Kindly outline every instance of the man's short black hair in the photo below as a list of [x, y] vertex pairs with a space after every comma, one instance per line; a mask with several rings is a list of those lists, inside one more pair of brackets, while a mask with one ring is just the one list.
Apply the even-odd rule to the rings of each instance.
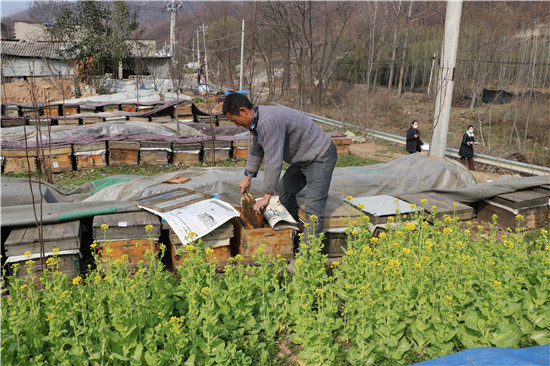
[[475, 127], [472, 125], [468, 125], [468, 130], [470, 127], [473, 128]]
[[222, 109], [223, 114], [229, 113], [232, 115], [240, 115], [239, 109], [242, 107], [249, 109], [251, 109], [255, 106], [251, 102], [245, 95], [237, 93], [232, 93], [227, 96], [223, 104], [223, 111]]
[[418, 123], [418, 121], [417, 120], [413, 120], [411, 123], [412, 126], [415, 122]]

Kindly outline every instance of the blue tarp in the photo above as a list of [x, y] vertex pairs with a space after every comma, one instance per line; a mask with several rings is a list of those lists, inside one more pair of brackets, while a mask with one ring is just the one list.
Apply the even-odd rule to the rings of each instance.
[[527, 366], [546, 366], [550, 365], [550, 343], [549, 345], [529, 347], [520, 349], [489, 347], [483, 347], [470, 349], [442, 357], [414, 364], [416, 366], [457, 366], [470, 365], [487, 366], [492, 365], [496, 366], [504, 365]]

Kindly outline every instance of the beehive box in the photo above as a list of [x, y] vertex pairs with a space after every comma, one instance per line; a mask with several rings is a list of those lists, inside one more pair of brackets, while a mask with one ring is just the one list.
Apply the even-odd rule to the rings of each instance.
[[108, 146], [109, 153], [109, 157], [108, 164], [112, 166], [133, 166], [138, 165], [139, 157], [140, 143], [132, 141], [109, 141]]
[[248, 157], [249, 148], [251, 144], [252, 143], [247, 140], [240, 140], [236, 141], [233, 141], [233, 159], [238, 160], [246, 160]]
[[[80, 249], [81, 241], [81, 230], [80, 221], [71, 221], [62, 223], [45, 225], [42, 226], [42, 239], [44, 247], [44, 252], [53, 252], [54, 247], [62, 251]], [[18, 228], [12, 230], [5, 243], [6, 256], [20, 256], [29, 251], [33, 254], [40, 254], [39, 229], [35, 226], [32, 227]]]
[[20, 113], [20, 110], [19, 106], [15, 105], [8, 104], [5, 108], [5, 115], [9, 117], [17, 117], [22, 116], [22, 113]]
[[27, 117], [28, 123], [30, 125], [35, 127], [39, 126], [40, 127], [52, 126], [52, 122], [51, 118], [45, 117]]
[[62, 106], [61, 108], [63, 116], [68, 116], [78, 114], [79, 112], [78, 106]]
[[65, 146], [47, 147], [43, 147], [43, 156], [42, 165], [43, 169], [50, 168], [52, 172], [56, 173], [60, 172], [69, 171], [73, 171], [72, 160], [72, 149], [71, 145], [63, 145]]
[[203, 163], [211, 163], [214, 157], [214, 162], [219, 162], [224, 161], [230, 158], [231, 148], [231, 141], [214, 141], [214, 149], [212, 146], [212, 141], [205, 141], [203, 145], [204, 154], [203, 159]]
[[170, 142], [150, 141], [143, 141], [140, 145], [140, 157], [139, 155], [140, 164], [148, 165], [163, 166], [168, 165], [172, 150]]
[[[228, 260], [231, 256], [231, 240], [234, 235], [234, 228], [232, 222], [227, 222], [201, 238], [200, 239], [206, 248], [213, 248], [213, 253], [210, 260], [214, 260], [218, 268], [222, 268], [226, 265]], [[183, 262], [183, 257], [179, 254], [179, 250], [185, 251], [185, 246], [181, 244], [181, 241], [169, 225], [165, 222], [163, 222], [163, 228], [166, 228], [169, 232], [170, 242], [172, 246], [171, 255], [173, 268], [180, 266]]]
[[[428, 217], [428, 222], [433, 222], [434, 218], [438, 220], [444, 220], [444, 216], [456, 217], [459, 221], [469, 220], [476, 217], [476, 214], [474, 208], [451, 199], [443, 195], [431, 192], [423, 192], [425, 193], [400, 195], [399, 198], [422, 209]], [[428, 203], [421, 203], [425, 199]]]
[[352, 202], [353, 206], [363, 205], [362, 212], [369, 217], [369, 222], [373, 224], [385, 224], [391, 216], [396, 219], [399, 215], [403, 217], [411, 215], [420, 208], [415, 207], [411, 207], [412, 203], [387, 195], [375, 195], [377, 196], [353, 197]]
[[[36, 172], [37, 170], [37, 153], [35, 148], [29, 148], [28, 150], [22, 149], [5, 149], [5, 148], [1, 150], [1, 155], [4, 159], [3, 168], [4, 173], [13, 173]], [[28, 154], [28, 160], [26, 159]]]
[[57, 106], [49, 106], [43, 108], [43, 115], [46, 116], [59, 116], [59, 107]]
[[349, 155], [350, 153], [349, 147], [351, 144], [351, 139], [347, 137], [333, 137], [331, 138], [337, 149], [337, 152], [338, 156], [345, 155]]
[[255, 228], [249, 223], [245, 219], [240, 208], [236, 210], [240, 213], [240, 217], [231, 219], [234, 227], [234, 236], [231, 242], [232, 253], [242, 255], [245, 263], [253, 263], [253, 256], [257, 251], [261, 245], [265, 245], [265, 254], [274, 256], [278, 254], [285, 259], [290, 260], [294, 257], [294, 239], [296, 235], [296, 230], [288, 228], [280, 230], [276, 230], [270, 227], [264, 220], [262, 228]]
[[41, 108], [39, 107], [21, 107], [20, 110], [23, 116], [26, 117], [36, 117], [41, 115], [40, 110], [41, 112]]
[[98, 142], [89, 144], [73, 145], [73, 156], [75, 157], [76, 165], [76, 169], [79, 171], [92, 169], [97, 168], [106, 167], [107, 163], [106, 159], [107, 155], [106, 142]]
[[61, 117], [57, 119], [58, 126], [59, 125], [79, 125], [80, 121], [80, 119], [76, 118], [65, 117]]
[[217, 117], [216, 115], [217, 124], [215, 125], [220, 126], [235, 126], [235, 124], [228, 119], [225, 115], [218, 115]]
[[172, 163], [176, 165], [182, 165], [187, 166], [196, 165], [200, 164], [200, 155], [202, 148], [202, 143], [194, 143], [188, 144], [172, 143]]
[[121, 107], [122, 110], [128, 112], [136, 112], [136, 105], [132, 104], [122, 104]]
[[151, 122], [158, 123], [168, 123], [172, 121], [172, 117], [169, 115], [159, 115], [157, 116], [151, 116], [150, 118]]
[[179, 104], [181, 105], [177, 105], [176, 110], [177, 116], [180, 117], [185, 117], [192, 116], [192, 109], [191, 105], [183, 105]]
[[[57, 258], [57, 263], [54, 268], [58, 271], [66, 274], [69, 279], [75, 278], [81, 274], [80, 251], [79, 249], [60, 251], [55, 255]], [[17, 273], [17, 277], [24, 279], [28, 276], [28, 272], [26, 263], [29, 259], [35, 261], [32, 272], [35, 277], [34, 282], [38, 289], [43, 289], [44, 285], [40, 283], [40, 278], [42, 272], [39, 253], [33, 254], [30, 257], [22, 255], [8, 257], [6, 262], [10, 265], [19, 264], [19, 268]], [[44, 256], [45, 262], [54, 255], [54, 252], [46, 252]]]
[[4, 117], [4, 115], [1, 119], [1, 127], [11, 127], [24, 126], [26, 122], [25, 118], [23, 117]]
[[492, 222], [492, 217], [495, 213], [498, 216], [497, 221], [498, 225], [505, 227], [513, 228], [517, 227], [517, 215], [522, 215], [523, 219], [521, 226], [530, 229], [542, 227], [548, 222], [548, 213], [549, 207], [548, 196], [544, 193], [539, 192], [532, 190], [524, 190], [495, 196], [490, 199], [482, 201], [478, 203], [478, 219], [483, 221]]
[[103, 122], [103, 117], [86, 116], [79, 119], [81, 120], [83, 125], [89, 125], [98, 123]]
[[[95, 216], [93, 220], [93, 238], [99, 242], [100, 246], [99, 252], [101, 257], [107, 255], [106, 249], [109, 248], [113, 251], [112, 256], [113, 260], [121, 259], [123, 255], [126, 255], [129, 263], [128, 268], [132, 271], [138, 270], [138, 264], [141, 260], [145, 260], [145, 252], [152, 247], [154, 251], [158, 251], [158, 242], [160, 235], [160, 220], [158, 216], [145, 211], [140, 211], [136, 212], [122, 213]], [[154, 227], [150, 234], [146, 230], [147, 225]], [[109, 228], [103, 232], [102, 227], [105, 223]]]

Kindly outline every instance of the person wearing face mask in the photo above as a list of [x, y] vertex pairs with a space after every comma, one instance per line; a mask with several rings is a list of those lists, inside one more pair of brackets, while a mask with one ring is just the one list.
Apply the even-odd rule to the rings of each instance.
[[466, 165], [466, 160], [468, 165], [468, 166], [471, 171], [475, 171], [475, 166], [473, 158], [474, 154], [473, 145], [478, 144], [475, 140], [474, 133], [474, 129], [473, 125], [469, 125], [467, 130], [463, 136], [462, 142], [459, 150], [460, 162]]
[[420, 133], [418, 129], [418, 121], [413, 119], [411, 126], [407, 132], [406, 141], [406, 150], [411, 154], [417, 152], [421, 152], [421, 146], [424, 144], [420, 138]]

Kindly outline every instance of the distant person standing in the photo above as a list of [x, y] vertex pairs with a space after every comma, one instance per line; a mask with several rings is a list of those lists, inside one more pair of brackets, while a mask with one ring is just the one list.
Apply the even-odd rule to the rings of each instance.
[[475, 171], [475, 166], [473, 158], [474, 156], [473, 144], [474, 145], [479, 143], [475, 141], [474, 133], [474, 129], [473, 125], [469, 125], [467, 130], [463, 136], [463, 137], [459, 151], [460, 161], [461, 163], [466, 164], [466, 159], [469, 168], [471, 171]]
[[417, 152], [421, 152], [421, 146], [424, 144], [420, 138], [420, 133], [418, 129], [418, 121], [414, 119], [411, 123], [411, 126], [407, 132], [406, 141], [406, 150], [411, 154]]

